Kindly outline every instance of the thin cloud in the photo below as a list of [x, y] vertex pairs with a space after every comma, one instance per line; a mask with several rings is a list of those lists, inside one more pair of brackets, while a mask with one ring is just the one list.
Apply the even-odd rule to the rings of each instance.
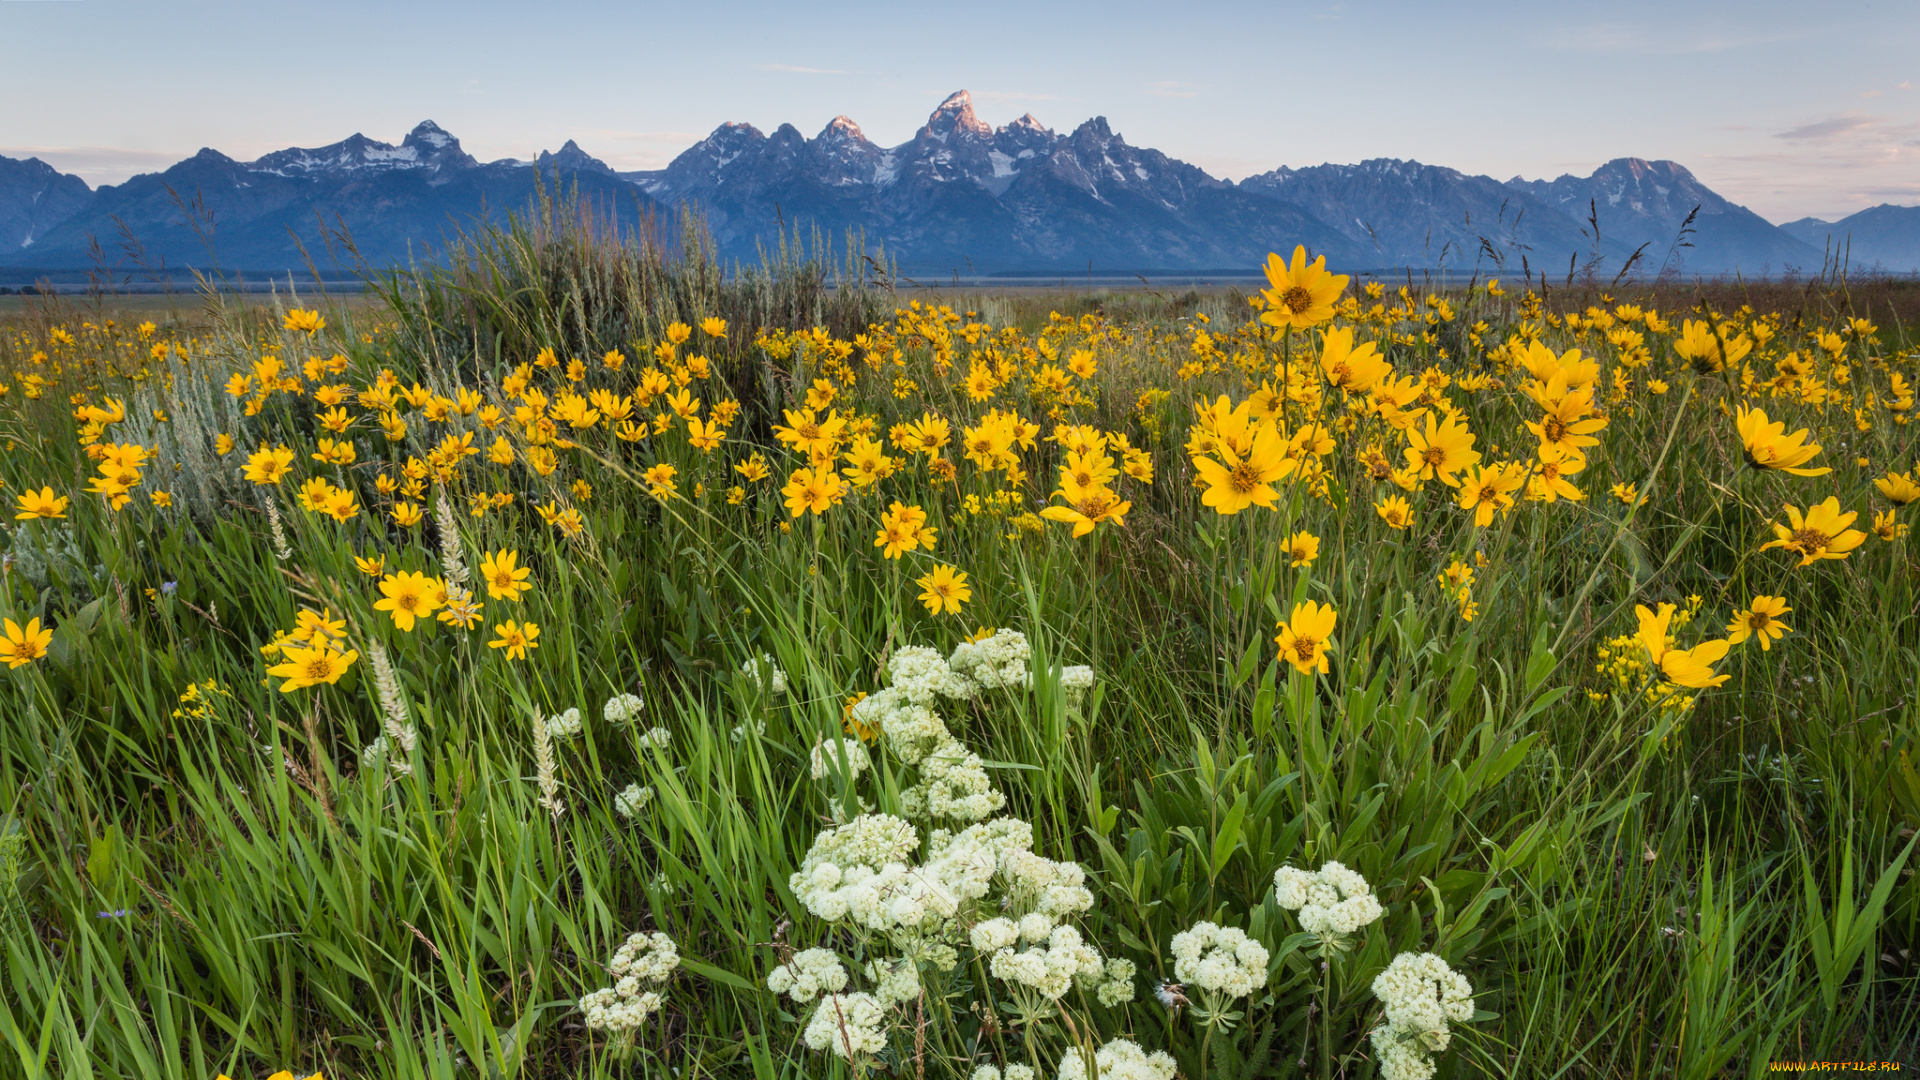
[[1847, 113], [1795, 127], [1779, 133], [1774, 137], [1791, 141], [1828, 142], [1870, 129], [1882, 123], [1885, 118], [1859, 113]]
[[752, 65], [755, 69], [764, 71], [810, 75], [829, 75], [840, 76], [856, 74], [852, 71], [836, 69], [823, 69], [774, 63]]
[[1169, 80], [1146, 83], [1148, 93], [1153, 96], [1167, 98], [1184, 99], [1197, 98], [1200, 94], [1199, 89], [1192, 84]]
[[1757, 147], [1746, 153], [1704, 154], [1698, 173], [1707, 185], [1775, 222], [1810, 216], [1831, 221], [1878, 203], [1890, 202], [1912, 205], [1920, 195], [1920, 184], [1911, 179], [1920, 165], [1920, 124], [1890, 122], [1880, 117], [1837, 117], [1801, 127], [1814, 130], [1818, 138], [1770, 143], [1772, 149]]

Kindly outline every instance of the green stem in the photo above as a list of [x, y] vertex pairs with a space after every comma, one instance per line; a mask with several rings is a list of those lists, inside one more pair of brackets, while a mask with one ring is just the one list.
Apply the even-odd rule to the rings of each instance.
[[1652, 488], [1669, 454], [1698, 382], [1697, 378], [1690, 382], [1682, 398], [1659, 455], [1635, 501], [1621, 520], [1602, 555], [1596, 560], [1588, 578], [1566, 612], [1560, 632], [1556, 637], [1551, 652], [1558, 659], [1560, 648], [1571, 630], [1578, 612], [1596, 585], [1611, 553], [1632, 523]]
[[1332, 1072], [1331, 1037], [1331, 989], [1332, 977], [1331, 959], [1323, 956], [1322, 961], [1323, 974], [1320, 1051], [1320, 1075], [1323, 1080], [1331, 1080]]

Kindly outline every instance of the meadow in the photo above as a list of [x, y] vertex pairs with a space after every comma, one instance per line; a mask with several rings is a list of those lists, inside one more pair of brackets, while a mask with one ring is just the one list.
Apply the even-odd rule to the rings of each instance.
[[1816, 1061], [1920, 1065], [1920, 800], [1914, 390], [1920, 351], [1891, 290], [1825, 278], [1770, 290], [1553, 288], [1486, 279], [1444, 292], [1336, 277], [1297, 253], [1276, 254], [1265, 290], [940, 296], [896, 292], [884, 266], [796, 239], [755, 268], [724, 274], [695, 234], [666, 249], [555, 209], [462, 239], [445, 263], [372, 279], [365, 295], [131, 310], [40, 299], [1, 321], [0, 917], [6, 926], [0, 1074], [33, 1078], [900, 1077], [978, 1080], [1751, 1076]]

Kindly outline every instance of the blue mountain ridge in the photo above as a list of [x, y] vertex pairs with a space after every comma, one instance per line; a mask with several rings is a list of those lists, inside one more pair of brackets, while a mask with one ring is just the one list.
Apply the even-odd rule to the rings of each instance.
[[920, 275], [1250, 270], [1272, 252], [1303, 244], [1340, 269], [1448, 268], [1494, 274], [1589, 272], [1610, 279], [1632, 258], [1635, 274], [1767, 274], [1818, 269], [1828, 236], [1849, 235], [1855, 252], [1893, 270], [1920, 265], [1920, 208], [1878, 207], [1831, 226], [1810, 220], [1781, 228], [1710, 191], [1677, 162], [1616, 158], [1588, 177], [1505, 181], [1395, 158], [1271, 171], [1233, 183], [1153, 149], [1132, 146], [1100, 116], [1059, 134], [1028, 115], [996, 129], [976, 116], [967, 91], [944, 100], [907, 143], [882, 148], [842, 115], [810, 139], [788, 124], [766, 134], [748, 124], [726, 123], [658, 170], [619, 173], [571, 141], [530, 161], [479, 162], [433, 121], [422, 122], [396, 146], [357, 134], [324, 148], [290, 148], [242, 163], [208, 148], [166, 170], [95, 189], [36, 160], [0, 159], [0, 267], [87, 267], [94, 239], [118, 249], [125, 225], [150, 264], [206, 266], [209, 240], [221, 266], [259, 271], [303, 268], [302, 247], [324, 268], [347, 257], [327, 248], [325, 232], [349, 235], [359, 257], [375, 267], [432, 256], [456, 230], [527, 207], [539, 183], [563, 189], [627, 223], [670, 219], [684, 207], [703, 215], [722, 258], [752, 262], [777, 242], [779, 229], [816, 228], [837, 242], [851, 233], [884, 250], [907, 272]]

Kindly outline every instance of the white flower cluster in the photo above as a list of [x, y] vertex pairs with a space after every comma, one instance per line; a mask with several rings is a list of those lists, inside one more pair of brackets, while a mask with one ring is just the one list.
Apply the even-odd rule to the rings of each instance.
[[962, 676], [933, 648], [921, 646], [902, 646], [889, 656], [888, 669], [891, 686], [911, 704], [929, 706], [939, 697], [957, 700], [973, 697], [975, 687]]
[[740, 670], [752, 682], [767, 689], [775, 696], [787, 693], [788, 682], [786, 673], [778, 667], [770, 655], [762, 653], [760, 657], [746, 659]]
[[821, 993], [837, 993], [846, 987], [849, 975], [835, 953], [829, 949], [814, 948], [795, 953], [790, 961], [774, 969], [768, 976], [767, 987], [776, 994], [787, 994], [797, 1004], [803, 1004], [812, 1000]]
[[888, 1006], [913, 1000], [921, 994], [918, 965], [909, 958], [868, 962], [863, 973], [875, 986], [874, 994], [882, 1004]]
[[1296, 911], [1302, 930], [1318, 937], [1323, 944], [1340, 950], [1347, 947], [1345, 939], [1381, 917], [1383, 909], [1365, 879], [1358, 873], [1337, 862], [1329, 861], [1314, 874], [1292, 867], [1281, 867], [1274, 875], [1276, 902], [1281, 908]]
[[1202, 922], [1171, 938], [1170, 950], [1175, 959], [1175, 978], [1205, 991], [1233, 998], [1243, 997], [1266, 985], [1269, 953], [1261, 943], [1248, 937], [1240, 928], [1224, 928], [1210, 922]]
[[630, 693], [623, 693], [606, 701], [603, 707], [603, 719], [611, 724], [623, 724], [637, 720], [645, 710], [644, 700]]
[[916, 930], [928, 921], [950, 918], [957, 913], [959, 898], [936, 876], [903, 861], [920, 844], [917, 832], [905, 820], [885, 814], [868, 814], [819, 835], [800, 869], [788, 879], [795, 896], [816, 916], [831, 921], [846, 919], [870, 931]]
[[1018, 865], [1045, 876], [1043, 885], [1028, 885], [1028, 894], [1062, 915], [1090, 908], [1092, 895], [1078, 886], [1085, 872], [1075, 864], [1057, 864], [1031, 855], [1032, 827], [1010, 817], [974, 825], [958, 833], [933, 832], [926, 861], [916, 868], [905, 860], [920, 844], [916, 830], [900, 817], [865, 813], [848, 824], [820, 833], [800, 869], [788, 881], [795, 896], [815, 915], [831, 921], [845, 919], [867, 930], [895, 932], [895, 943], [906, 949], [918, 948], [942, 967], [952, 967], [952, 949], [936, 943], [948, 930], [941, 923], [957, 916], [962, 905], [986, 897], [996, 880], [1019, 880], [1007, 870]]
[[958, 913], [959, 901], [940, 881], [905, 863], [892, 862], [875, 869], [862, 865], [841, 868], [831, 863], [821, 863], [795, 893], [815, 916], [832, 921], [845, 919], [866, 930], [883, 932], [932, 930], [929, 923], [951, 918]]
[[836, 738], [830, 739], [823, 738], [816, 742], [811, 753], [811, 775], [814, 780], [824, 780], [837, 774], [842, 767], [843, 756], [849, 780], [855, 779], [872, 765], [871, 757], [864, 743], [857, 739]]
[[1382, 1080], [1427, 1080], [1436, 1072], [1429, 1055], [1446, 1050], [1451, 1038], [1448, 1022], [1467, 1022], [1474, 1013], [1471, 984], [1434, 953], [1400, 953], [1372, 983], [1372, 993], [1385, 1005], [1385, 1023], [1370, 1034], [1379, 1057]]
[[[580, 1001], [589, 1028], [606, 1030], [618, 1033], [632, 1032], [643, 1025], [646, 1019], [662, 1007], [665, 999], [656, 991], [639, 991], [637, 981], [629, 978], [612, 988], [604, 988], [584, 996]], [[635, 992], [622, 995], [620, 987], [629, 983]]]
[[953, 673], [982, 689], [1027, 689], [1033, 684], [1030, 666], [1031, 648], [1025, 636], [1017, 631], [1002, 628], [988, 638], [975, 642], [966, 642], [956, 647], [948, 663]]
[[668, 729], [656, 726], [640, 736], [637, 740], [642, 747], [656, 747], [664, 750], [671, 743], [672, 735]]
[[645, 987], [663, 984], [679, 964], [678, 948], [664, 933], [633, 933], [616, 953], [609, 967], [615, 978], [614, 986], [590, 993], [579, 1001], [589, 1028], [607, 1030], [628, 1036], [663, 1006], [663, 997], [656, 991]]
[[1134, 962], [1123, 958], [1108, 958], [1096, 988], [1096, 996], [1103, 1006], [1111, 1008], [1134, 1001], [1136, 969]]
[[634, 976], [644, 981], [664, 982], [679, 965], [680, 960], [676, 944], [664, 933], [633, 933], [615, 954], [609, 968], [617, 976]]
[[614, 805], [617, 812], [625, 819], [632, 819], [650, 803], [655, 793], [652, 787], [632, 784], [615, 796]]
[[920, 845], [919, 835], [907, 821], [891, 815], [864, 815], [845, 825], [824, 831], [817, 836], [799, 871], [792, 875], [790, 886], [798, 893], [811, 871], [821, 865], [835, 865], [843, 869], [854, 866], [874, 867], [902, 861]]
[[[1077, 931], [1070, 927], [1057, 927], [1045, 916], [1032, 912], [1016, 922], [1002, 917], [975, 924], [969, 939], [977, 951], [991, 954], [990, 971], [996, 977], [1034, 987], [1055, 1000], [1065, 992], [1064, 979], [1071, 978], [1084, 989], [1092, 990], [1104, 1006], [1113, 1007], [1133, 1000], [1136, 968], [1132, 961], [1115, 957], [1102, 961], [1095, 950], [1083, 944]], [[1047, 948], [1014, 952], [1016, 942], [1035, 943], [1045, 941]]]
[[987, 895], [996, 876], [1012, 858], [1030, 849], [1034, 839], [1031, 825], [1018, 819], [1004, 817], [971, 826], [956, 834], [934, 829], [928, 844], [928, 860], [923, 870], [941, 880], [962, 901], [977, 900]]
[[363, 748], [360, 755], [360, 765], [363, 770], [369, 770], [377, 767], [390, 751], [391, 741], [389, 737], [383, 734]]
[[858, 1056], [875, 1054], [886, 1047], [885, 1009], [875, 997], [866, 993], [824, 995], [804, 1033], [804, 1040], [810, 1048], [817, 1050], [831, 1049], [839, 1057], [851, 1061]]
[[887, 737], [890, 751], [911, 766], [954, 740], [934, 707], [941, 699], [966, 700], [975, 697], [982, 688], [1023, 688], [1031, 686], [1030, 648], [1023, 633], [1003, 629], [985, 640], [958, 645], [950, 659], [943, 659], [937, 650], [923, 646], [901, 646], [888, 659], [889, 686], [856, 703], [852, 717], [868, 727], [879, 728]]
[[[848, 992], [851, 980], [805, 982], [798, 971], [770, 976], [769, 987], [823, 994], [803, 1034], [809, 1045], [851, 1059], [885, 1047], [890, 1009], [921, 995], [922, 964], [950, 972], [957, 966], [965, 926], [989, 912], [999, 915], [974, 925], [970, 938], [994, 977], [1013, 984], [1025, 1005], [1045, 1013], [1076, 984], [1110, 1007], [1133, 1000], [1136, 969], [1130, 961], [1105, 959], [1067, 921], [1094, 906], [1084, 867], [1035, 855], [1033, 826], [1013, 818], [992, 818], [1006, 803], [981, 757], [955, 738], [938, 710], [948, 701], [973, 699], [984, 689], [1023, 689], [1031, 686], [1030, 649], [1024, 635], [1005, 630], [983, 641], [962, 645], [949, 660], [932, 648], [902, 645], [888, 656], [888, 686], [854, 703], [849, 717], [861, 731], [877, 730], [889, 758], [913, 770], [900, 792], [900, 817], [868, 812], [819, 834], [802, 865], [788, 880], [794, 896], [816, 917], [850, 926], [863, 946], [880, 938], [892, 944], [889, 958], [872, 960], [859, 970], [863, 992]], [[843, 760], [855, 779], [877, 766], [873, 752], [860, 742], [828, 734], [811, 749], [811, 773], [817, 781], [835, 778]], [[982, 1080], [1037, 1080], [1031, 1066], [983, 1067]], [[1072, 672], [1073, 689], [1082, 693], [1093, 682], [1090, 669]], [[840, 961], [826, 950], [807, 950], [836, 966]], [[833, 818], [853, 809], [838, 800]]]
[[1093, 894], [1085, 887], [1086, 871], [1079, 863], [1049, 860], [1030, 851], [1030, 843], [1022, 849], [1008, 852], [1002, 862], [1002, 874], [1010, 910], [1021, 912], [1034, 911], [1057, 921], [1090, 910], [1093, 905]]
[[1069, 708], [1078, 709], [1084, 701], [1087, 692], [1094, 682], [1094, 673], [1091, 667], [1083, 665], [1073, 665], [1062, 668], [1060, 680]]
[[936, 650], [921, 646], [904, 646], [892, 652], [888, 664], [890, 686], [868, 696], [854, 706], [851, 717], [870, 728], [878, 728], [887, 737], [889, 750], [905, 764], [914, 765], [953, 739], [941, 717], [931, 708], [941, 698], [959, 700], [970, 696], [974, 688], [964, 679], [956, 676]]
[[[1172, 1080], [1177, 1068], [1175, 1060], [1162, 1050], [1148, 1054], [1138, 1044], [1126, 1039], [1115, 1039], [1099, 1049], [1094, 1056], [1100, 1080]], [[1088, 1080], [1089, 1072], [1078, 1048], [1071, 1048], [1061, 1060], [1057, 1080]]]
[[994, 788], [981, 758], [950, 737], [946, 743], [931, 752], [919, 762], [920, 781], [901, 792], [902, 810], [911, 818], [946, 818], [979, 822], [1001, 809], [1006, 801], [1004, 794]]
[[904, 764], [916, 766], [930, 753], [954, 740], [940, 716], [927, 706], [908, 703], [894, 688], [888, 688], [871, 695], [853, 708], [854, 717], [863, 723], [879, 728], [886, 739], [889, 750]]
[[[976, 951], [990, 955], [1004, 949], [1009, 949], [1021, 939], [1019, 924], [1010, 919], [1000, 917], [981, 921], [974, 925], [969, 932], [969, 940]], [[1046, 931], [1051, 932], [1050, 922]]]
[[579, 708], [570, 708], [561, 714], [548, 717], [545, 722], [549, 736], [558, 739], [566, 739], [579, 735], [584, 728]]
[[[1066, 994], [1077, 978], [1085, 986], [1097, 986], [1105, 971], [1105, 963], [1096, 950], [1085, 944], [1078, 930], [1070, 926], [1053, 926], [1048, 934], [1044, 945], [1017, 951], [1009, 947], [1001, 948], [993, 954], [989, 966], [990, 973], [996, 978], [1035, 989], [1048, 998], [1057, 1000]], [[1027, 917], [1044, 921], [1045, 917], [1037, 915]]]
[[[921, 844], [917, 830], [903, 818], [866, 813], [848, 824], [822, 832], [789, 883], [796, 897], [816, 916], [885, 934], [904, 955], [871, 963], [863, 969], [871, 993], [842, 994], [847, 981], [836, 956], [827, 950], [808, 950], [768, 978], [770, 988], [806, 1000], [815, 992], [837, 995], [837, 1011], [816, 1012], [805, 1034], [810, 1046], [862, 1053], [884, 1046], [884, 1010], [921, 994], [920, 963], [951, 971], [960, 958], [950, 941], [962, 906], [985, 899], [1012, 866], [1029, 863], [1034, 835], [1030, 824], [1009, 817], [976, 824], [958, 832], [932, 831], [922, 865], [907, 862]], [[1000, 964], [1003, 971], [1057, 996], [1077, 977], [1108, 1002], [1131, 997], [1132, 966], [1106, 963], [1069, 928], [1056, 928], [1049, 917], [1030, 911], [1027, 941], [1041, 945]], [[1048, 889], [1064, 889], [1054, 904], [1063, 911], [1085, 909], [1070, 892], [1085, 878], [1078, 866], [1039, 860], [1026, 868], [1030, 901], [1044, 901]], [[1011, 935], [985, 952], [1020, 942], [1020, 927], [1002, 918]]]

